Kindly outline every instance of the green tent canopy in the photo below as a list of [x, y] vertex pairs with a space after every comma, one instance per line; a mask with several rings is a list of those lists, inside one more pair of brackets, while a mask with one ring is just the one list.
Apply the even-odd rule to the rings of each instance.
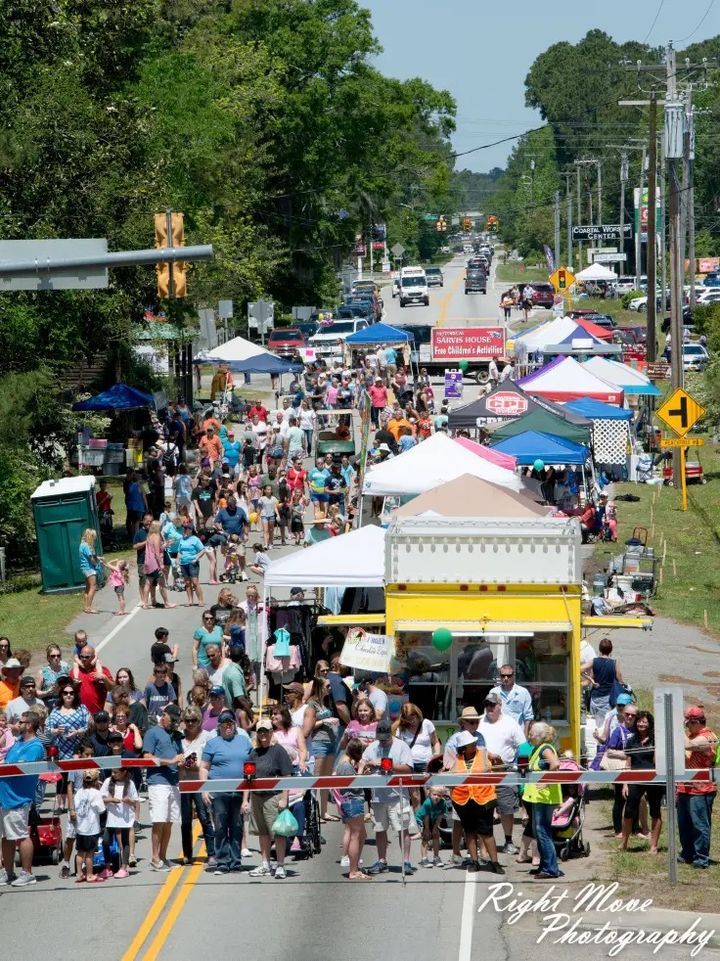
[[493, 443], [499, 440], [508, 438], [530, 430], [550, 434], [580, 444], [590, 444], [590, 435], [588, 429], [569, 422], [560, 416], [542, 408], [536, 408], [520, 418], [508, 422], [492, 432]]

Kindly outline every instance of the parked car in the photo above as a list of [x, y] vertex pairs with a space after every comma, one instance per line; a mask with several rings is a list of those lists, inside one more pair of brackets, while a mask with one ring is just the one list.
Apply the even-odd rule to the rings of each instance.
[[594, 313], [590, 315], [585, 315], [586, 319], [596, 325], [606, 330], [614, 330], [617, 326], [617, 322], [611, 315], [598, 313]]
[[275, 353], [280, 356], [292, 356], [298, 348], [303, 348], [306, 344], [306, 338], [302, 331], [296, 327], [289, 328], [276, 328], [270, 332], [267, 342], [267, 349]]
[[532, 291], [532, 300], [533, 306], [537, 307], [552, 308], [554, 303], [555, 293], [553, 286], [549, 283], [539, 283], [535, 282], [530, 284]]
[[435, 286], [444, 287], [444, 276], [440, 267], [426, 267], [425, 271], [428, 287]]
[[351, 320], [341, 320], [322, 327], [309, 341], [309, 346], [315, 348], [317, 355], [342, 355], [342, 344], [350, 335], [369, 326], [367, 320], [363, 318], [356, 318]]
[[682, 352], [683, 370], [703, 371], [707, 366], [709, 362], [709, 354], [706, 348], [700, 343], [686, 343], [683, 344]]
[[298, 322], [293, 326], [302, 333], [306, 340], [313, 336], [318, 331], [318, 322], [311, 320]]

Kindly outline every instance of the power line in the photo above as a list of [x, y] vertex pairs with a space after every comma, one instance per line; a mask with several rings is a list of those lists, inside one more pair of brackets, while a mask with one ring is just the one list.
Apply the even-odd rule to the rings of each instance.
[[695, 35], [702, 25], [712, 9], [716, 0], [711, 0], [705, 12], [696, 26], [692, 32], [684, 38], [676, 42], [679, 44], [683, 44], [688, 40]]
[[464, 151], [451, 153], [451, 156], [456, 158], [464, 156], [508, 142], [519, 139], [532, 133], [541, 131], [548, 127], [547, 123], [538, 127], [527, 130], [522, 133], [508, 137]]
[[656, 14], [648, 31], [642, 43], [646, 44], [654, 29], [664, 5], [665, 0], [660, 0], [660, 2]]

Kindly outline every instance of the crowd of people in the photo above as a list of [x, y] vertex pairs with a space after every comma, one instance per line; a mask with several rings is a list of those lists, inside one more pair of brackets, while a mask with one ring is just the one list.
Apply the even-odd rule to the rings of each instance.
[[[145, 866], [162, 873], [173, 867], [168, 852], [174, 825], [179, 831], [185, 865], [197, 859], [192, 830], [194, 816], [200, 825], [208, 870], [218, 875], [247, 870], [253, 878], [286, 879], [288, 857], [298, 862], [307, 856], [307, 820], [315, 805], [321, 823], [342, 820], [340, 863], [350, 881], [367, 881], [390, 870], [390, 844], [396, 841], [400, 870], [453, 867], [504, 875], [501, 855], [513, 856], [538, 882], [560, 877], [554, 821], [565, 800], [561, 785], [525, 783], [519, 787], [465, 784], [428, 790], [395, 787], [229, 792], [202, 789], [186, 793], [179, 789], [183, 781], [243, 780], [251, 769], [256, 778], [317, 774], [404, 774], [439, 770], [470, 775], [492, 770], [556, 771], [564, 762], [553, 726], [534, 717], [529, 691], [517, 683], [513, 666], [505, 663], [479, 709], [466, 705], [457, 721], [457, 730], [441, 745], [433, 720], [409, 701], [391, 718], [388, 697], [376, 679], [354, 679], [337, 654], [316, 663], [311, 679], [286, 682], [277, 701], [259, 710], [256, 692], [260, 665], [252, 656], [251, 637], [262, 638], [266, 619], [254, 585], [248, 585], [244, 601], [224, 590], [193, 635], [191, 685], [184, 691], [177, 673], [178, 649], [166, 628], [158, 628], [149, 644], [148, 677], [137, 681], [127, 666], [111, 672], [82, 630], [67, 660], [56, 645], [47, 646], [46, 664], [34, 675], [25, 671], [6, 638], [0, 638], [0, 761], [11, 763], [56, 758], [143, 757], [154, 763], [145, 769], [83, 768], [61, 776], [53, 796], [48, 788], [56, 776], [25, 775], [0, 779], [1, 885], [27, 886], [36, 883], [33, 861], [38, 822], [64, 823], [60, 877], [78, 884], [124, 879], [138, 870], [137, 834], [149, 820], [151, 852]], [[622, 675], [608, 640], [602, 641], [599, 655], [583, 663], [597, 746], [594, 768], [648, 770], [655, 767], [654, 720], [623, 687]], [[646, 838], [651, 853], [658, 854], [664, 787], [651, 784], [615, 786], [612, 823], [620, 846], [626, 850], [631, 836]], [[700, 869], [708, 866], [714, 783], [680, 783], [676, 796], [682, 861]], [[702, 706], [685, 710], [686, 767], [713, 765], [718, 738], [707, 726]], [[362, 857], [369, 828], [375, 836], [375, 861], [365, 869]], [[444, 842], [453, 852], [443, 859]]]

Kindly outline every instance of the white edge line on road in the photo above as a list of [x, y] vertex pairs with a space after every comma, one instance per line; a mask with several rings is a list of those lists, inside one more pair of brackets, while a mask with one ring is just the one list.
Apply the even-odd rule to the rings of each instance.
[[458, 961], [471, 961], [475, 906], [476, 888], [476, 873], [468, 872], [465, 877], [461, 921]]
[[126, 616], [118, 619], [118, 622], [110, 631], [95, 647], [95, 651], [99, 652], [125, 627], [142, 608], [138, 605]]

